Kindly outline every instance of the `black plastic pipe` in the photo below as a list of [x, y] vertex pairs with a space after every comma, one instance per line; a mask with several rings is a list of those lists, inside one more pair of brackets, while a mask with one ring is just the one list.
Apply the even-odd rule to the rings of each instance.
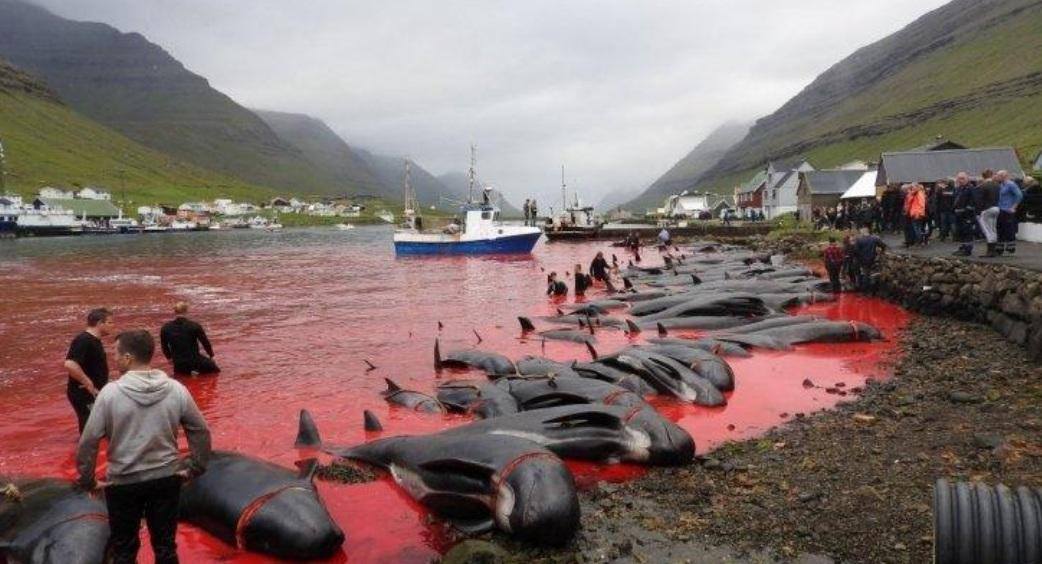
[[934, 522], [934, 561], [938, 564], [1042, 564], [1042, 488], [1033, 489], [1023, 486], [1012, 490], [1003, 485], [991, 486], [976, 482], [960, 482], [952, 483], [940, 478], [935, 484], [933, 500]]

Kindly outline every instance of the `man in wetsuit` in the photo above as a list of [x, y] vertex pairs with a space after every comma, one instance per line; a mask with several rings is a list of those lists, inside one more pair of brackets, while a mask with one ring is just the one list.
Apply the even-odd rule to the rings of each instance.
[[594, 280], [603, 281], [608, 280], [608, 271], [609, 267], [607, 262], [603, 255], [603, 252], [598, 252], [592, 262], [591, 262], [589, 270]]
[[75, 337], [69, 348], [64, 366], [68, 374], [67, 395], [77, 417], [79, 430], [81, 435], [99, 390], [108, 382], [109, 371], [106, 353], [101, 338], [110, 334], [114, 326], [111, 312], [104, 308], [98, 308], [90, 311], [87, 316], [87, 328]]
[[853, 251], [859, 267], [859, 290], [864, 291], [870, 290], [873, 284], [872, 277], [876, 270], [879, 251], [885, 251], [887, 247], [879, 237], [870, 233], [869, 228], [862, 228], [860, 232], [862, 234], [853, 241]]
[[[220, 370], [213, 360], [214, 354], [212, 347], [201, 325], [185, 317], [189, 306], [184, 302], [180, 302], [175, 305], [174, 311], [176, 318], [163, 326], [160, 333], [161, 346], [164, 356], [172, 361], [175, 374], [205, 374], [219, 372]], [[199, 350], [200, 343], [208, 356], [203, 356]]]

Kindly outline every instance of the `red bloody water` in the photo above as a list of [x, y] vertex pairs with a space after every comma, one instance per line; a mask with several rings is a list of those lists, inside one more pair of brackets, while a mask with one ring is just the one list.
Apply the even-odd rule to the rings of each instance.
[[[216, 448], [239, 451], [289, 466], [307, 454], [292, 448], [299, 409], [310, 408], [327, 442], [350, 444], [365, 440], [361, 411], [371, 409], [381, 418], [387, 434], [424, 433], [462, 423], [464, 418], [425, 416], [389, 407], [379, 396], [387, 376], [405, 387], [431, 392], [439, 377], [431, 366], [434, 338], [440, 337], [443, 351], [472, 346], [482, 337], [481, 347], [517, 358], [527, 353], [562, 360], [590, 358], [582, 344], [519, 339], [518, 315], [551, 315], [558, 305], [545, 297], [545, 275], [552, 270], [571, 273], [576, 262], [587, 265], [597, 250], [624, 255], [604, 243], [539, 245], [531, 257], [458, 257], [395, 259], [387, 228], [364, 228], [348, 232], [303, 230], [280, 233], [238, 232], [0, 241], [0, 475], [23, 474], [74, 477], [75, 419], [64, 395], [65, 377], [60, 366], [70, 340], [81, 328], [86, 309], [103, 305], [115, 309], [119, 329], [145, 327], [156, 332], [177, 300], [190, 301], [192, 316], [206, 325], [223, 371], [219, 377], [183, 378], [211, 425]], [[844, 397], [824, 390], [833, 387], [848, 393], [871, 377], [887, 377], [880, 362], [893, 348], [896, 334], [908, 320], [908, 314], [886, 302], [850, 295], [835, 303], [806, 306], [798, 311], [871, 323], [882, 330], [888, 342], [850, 345], [806, 345], [786, 353], [757, 352], [751, 359], [729, 359], [736, 372], [736, 387], [726, 407], [710, 409], [655, 398], [655, 406], [694, 435], [700, 454], [724, 441], [754, 436], [796, 415], [832, 406]], [[425, 562], [445, 549], [449, 538], [443, 525], [431, 525], [423, 510], [386, 478], [363, 486], [319, 482], [319, 491], [348, 538], [335, 561]], [[238, 550], [193, 527], [179, 527], [180, 554], [185, 562], [224, 560], [259, 563], [270, 559]], [[622, 480], [639, 474], [637, 467], [570, 463], [581, 486], [600, 480]], [[597, 334], [599, 351], [612, 351], [630, 341], [622, 332], [603, 330]], [[363, 358], [378, 367], [367, 373]], [[157, 366], [170, 372], [168, 363], [157, 359]], [[152, 561], [147, 547], [141, 560]], [[658, 259], [648, 252], [644, 264]], [[807, 378], [817, 387], [803, 387]]]

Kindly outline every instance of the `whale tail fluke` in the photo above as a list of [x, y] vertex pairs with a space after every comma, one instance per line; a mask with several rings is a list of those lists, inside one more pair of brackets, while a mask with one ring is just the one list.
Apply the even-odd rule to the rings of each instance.
[[534, 325], [528, 317], [520, 316], [518, 318], [522, 331], [523, 332], [528, 332], [533, 331], [536, 329]]
[[367, 359], [363, 359], [363, 361], [367, 366], [367, 372], [377, 369], [377, 367], [371, 362]]
[[365, 410], [363, 415], [365, 431], [372, 432], [379, 432], [384, 430], [381, 423], [375, 414], [368, 410]]
[[484, 341], [483, 340], [481, 336], [476, 330], [477, 329], [472, 329], [473, 332], [477, 339], [477, 343], [475, 344], [480, 344]]
[[437, 327], [439, 331], [443, 329], [444, 327], [443, 323], [439, 320], [437, 323]]
[[315, 458], [311, 458], [295, 462], [298, 469], [298, 479], [308, 481], [312, 481], [319, 468], [319, 461]]
[[322, 443], [318, 429], [309, 411], [303, 408], [299, 413], [298, 433], [295, 442], [295, 446], [299, 448], [304, 447], [320, 447]]
[[659, 322], [660, 323], [656, 323], [658, 334], [660, 337], [664, 337], [668, 335], [668, 332], [666, 328], [663, 324]]
[[434, 349], [434, 366], [435, 370], [440, 372], [442, 369], [442, 360], [440, 352], [440, 344], [438, 339], [436, 339]]
[[588, 316], [587, 315], [586, 320], [590, 335], [594, 335], [594, 324], [592, 319]]
[[641, 328], [631, 319], [627, 319], [626, 322], [628, 328], [628, 332], [632, 335], [636, 335], [641, 332]]

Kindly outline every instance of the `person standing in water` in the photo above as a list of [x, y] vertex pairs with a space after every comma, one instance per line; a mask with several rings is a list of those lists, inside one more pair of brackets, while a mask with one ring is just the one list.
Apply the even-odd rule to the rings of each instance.
[[[140, 546], [139, 533], [142, 517], [146, 520], [156, 563], [177, 564], [176, 533], [181, 482], [204, 472], [211, 453], [210, 432], [191, 395], [182, 384], [150, 366], [155, 346], [154, 338], [145, 329], [121, 333], [116, 340], [116, 361], [122, 375], [119, 380], [101, 390], [80, 440], [77, 452], [78, 485], [89, 492], [99, 486], [95, 475], [99, 444], [102, 438], [108, 439], [105, 496], [111, 533], [109, 544], [112, 563], [135, 563]], [[178, 447], [178, 427], [184, 427], [191, 457], [182, 460]]]
[[594, 280], [602, 281], [602, 282], [608, 279], [608, 271], [609, 267], [607, 262], [603, 255], [603, 252], [598, 252], [591, 263], [589, 271]]
[[[215, 373], [221, 371], [214, 361], [214, 352], [204, 330], [201, 325], [185, 317], [188, 311], [188, 304], [184, 302], [179, 302], [174, 306], [175, 319], [167, 323], [161, 328], [160, 335], [161, 346], [164, 356], [172, 361], [175, 373], [191, 375]], [[208, 356], [203, 356], [199, 350], [200, 343]]]
[[574, 271], [575, 293], [576, 297], [585, 296], [585, 290], [591, 286], [593, 280], [590, 275], [582, 273], [582, 265], [577, 263], [574, 267]]
[[829, 243], [824, 252], [824, 262], [830, 281], [833, 293], [836, 294], [840, 293], [842, 289], [841, 277], [841, 273], [844, 261], [844, 251], [836, 244], [836, 240], [833, 236], [828, 238]]
[[565, 283], [557, 279], [557, 272], [552, 272], [548, 275], [547, 284], [548, 284], [547, 291], [547, 295], [551, 295], [555, 297], [566, 296], [568, 291], [567, 286]]
[[75, 337], [69, 347], [64, 365], [68, 375], [67, 390], [67, 397], [75, 412], [81, 435], [98, 393], [108, 383], [109, 373], [107, 357], [101, 338], [110, 334], [114, 326], [112, 313], [106, 308], [97, 308], [89, 311], [86, 320], [87, 328]]

